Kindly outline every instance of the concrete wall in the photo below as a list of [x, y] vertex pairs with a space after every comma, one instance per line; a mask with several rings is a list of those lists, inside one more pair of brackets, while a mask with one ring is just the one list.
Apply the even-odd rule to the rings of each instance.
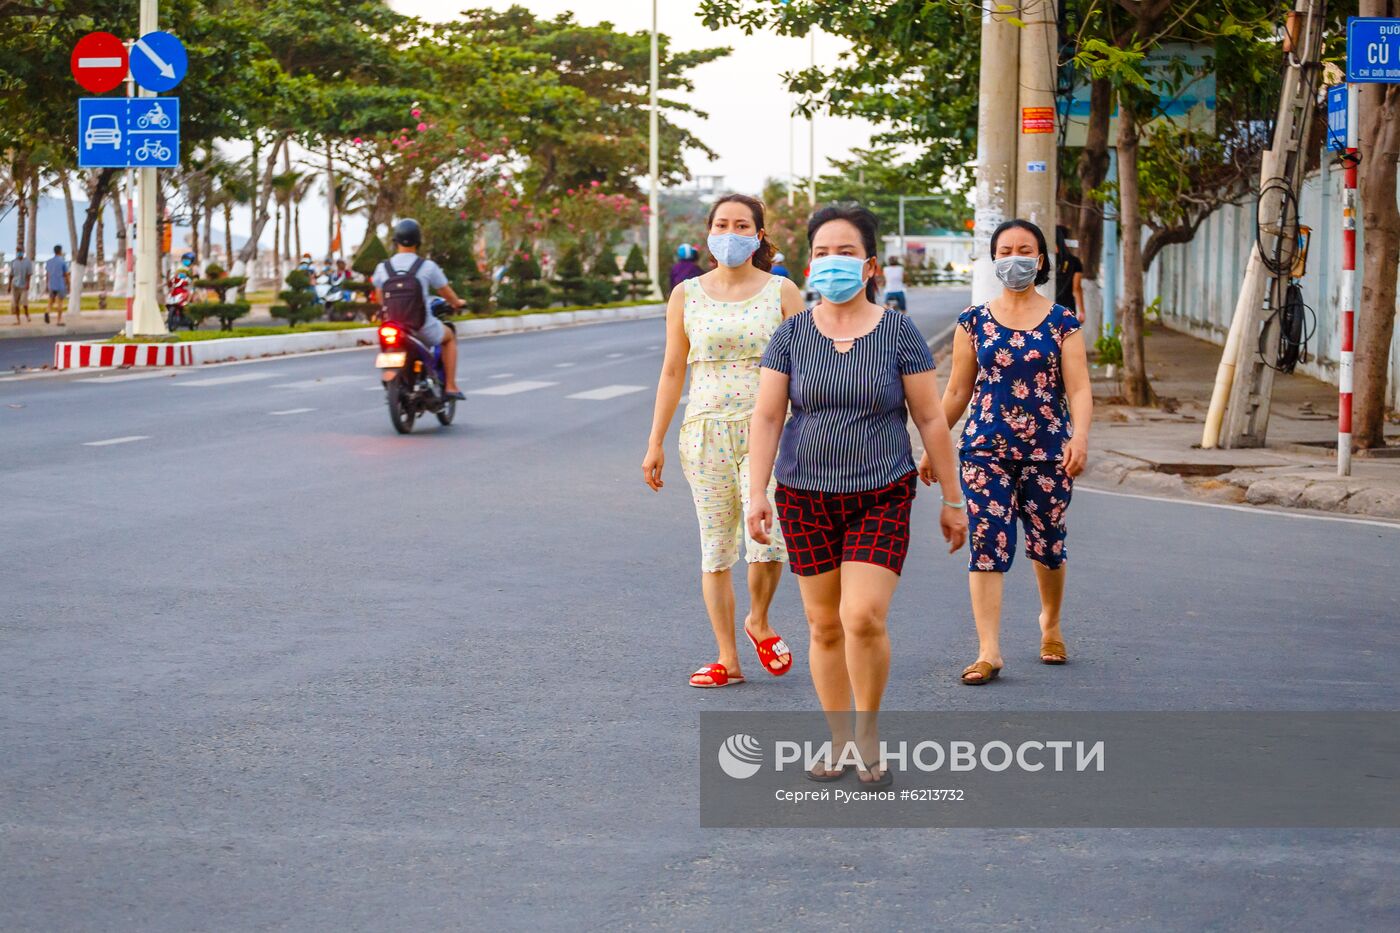
[[[1251, 200], [1246, 206], [1220, 209], [1205, 222], [1191, 243], [1167, 247], [1158, 255], [1144, 285], [1148, 303], [1160, 296], [1165, 325], [1223, 345], [1255, 234], [1255, 206]], [[1302, 285], [1305, 301], [1317, 314], [1317, 328], [1308, 344], [1310, 359], [1298, 369], [1336, 385], [1339, 343], [1338, 320], [1341, 262], [1341, 210], [1342, 172], [1329, 166], [1306, 178], [1300, 200], [1301, 223], [1312, 228], [1309, 263]], [[1390, 349], [1391, 378], [1388, 390], [1389, 405], [1400, 408], [1400, 329]], [[1364, 230], [1357, 235], [1357, 295], [1359, 300]]]

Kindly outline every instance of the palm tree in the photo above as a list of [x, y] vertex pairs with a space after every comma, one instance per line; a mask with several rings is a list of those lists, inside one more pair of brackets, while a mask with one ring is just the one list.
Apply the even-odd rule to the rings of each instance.
[[226, 259], [226, 268], [232, 271], [235, 259], [232, 237], [232, 218], [234, 207], [250, 203], [252, 199], [252, 188], [250, 175], [244, 167], [237, 163], [223, 162], [216, 174], [218, 186], [215, 196], [216, 202], [223, 214], [224, 240]]
[[301, 175], [291, 193], [293, 214], [293, 222], [296, 256], [300, 257], [302, 253], [300, 218], [300, 205], [312, 186], [318, 179], [316, 175], [309, 172]]
[[283, 224], [283, 215], [288, 213], [291, 199], [300, 177], [298, 173], [291, 171], [286, 171], [271, 177], [271, 187], [276, 206], [274, 213], [274, 234], [273, 239], [275, 263], [274, 274], [279, 281], [283, 278], [283, 241], [285, 237], [285, 253], [290, 259], [290, 224]]

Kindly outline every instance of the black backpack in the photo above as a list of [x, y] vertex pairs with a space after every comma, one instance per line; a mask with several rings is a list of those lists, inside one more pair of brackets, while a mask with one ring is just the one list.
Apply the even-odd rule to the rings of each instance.
[[417, 277], [417, 273], [425, 261], [422, 257], [417, 257], [409, 269], [403, 272], [396, 272], [387, 259], [383, 264], [387, 278], [381, 287], [381, 312], [383, 320], [395, 322], [411, 330], [419, 330], [426, 322], [427, 310], [423, 295], [423, 284]]

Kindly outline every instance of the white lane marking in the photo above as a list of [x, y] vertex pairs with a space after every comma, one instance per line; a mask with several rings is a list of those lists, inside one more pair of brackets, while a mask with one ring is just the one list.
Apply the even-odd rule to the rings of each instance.
[[557, 368], [570, 368], [575, 366], [577, 364], [570, 362], [562, 363], [555, 364]]
[[[66, 375], [71, 375], [75, 370], [48, 370], [30, 373], [25, 373], [0, 377], [0, 382], [26, 381], [35, 379], [50, 378]], [[111, 369], [110, 367], [98, 371], [105, 371]]]
[[91, 442], [85, 442], [82, 446], [92, 446], [97, 447], [121, 444], [149, 439], [149, 436], [139, 435], [126, 436]]
[[1160, 503], [1229, 510], [1255, 515], [1301, 520], [1310, 520], [1359, 524], [1384, 528], [1394, 531], [1400, 531], [1400, 523], [1371, 519], [1347, 517], [1300, 511], [1288, 511], [1263, 507], [1189, 500], [1123, 492], [1080, 485], [1074, 491], [1117, 497], [1150, 501]]
[[174, 375], [191, 371], [187, 368], [167, 369], [159, 368], [157, 369], [126, 373], [117, 375], [78, 379], [73, 381], [80, 383], [105, 384], [148, 379]]
[[646, 348], [650, 351], [655, 351], [661, 349], [661, 345], [651, 345]]
[[514, 373], [499, 373], [487, 377], [494, 380], [497, 379], [502, 379], [514, 377]]
[[475, 390], [468, 394], [491, 396], [505, 396], [532, 391], [557, 385], [558, 383], [534, 381], [521, 381], [519, 382], [507, 383], [485, 389]]
[[364, 391], [383, 391], [383, 387], [382, 382], [381, 384], [372, 386], [368, 386], [364, 387]]
[[187, 387], [207, 387], [238, 383], [261, 380], [274, 377], [277, 373], [246, 372], [227, 376], [211, 377], [193, 380], [179, 380], [171, 384]]
[[299, 408], [295, 408], [268, 412], [268, 414], [276, 416], [298, 414], [316, 411], [316, 408], [303, 407]]
[[274, 384], [271, 388], [290, 389], [306, 389], [352, 382], [364, 382], [366, 377], [362, 375], [339, 375], [301, 380], [282, 384]]
[[612, 359], [622, 358], [625, 354], [618, 352], [607, 354], [607, 358]]
[[612, 385], [569, 395], [567, 398], [585, 400], [596, 400], [603, 401], [638, 392], [645, 391], [645, 386], [619, 385]]

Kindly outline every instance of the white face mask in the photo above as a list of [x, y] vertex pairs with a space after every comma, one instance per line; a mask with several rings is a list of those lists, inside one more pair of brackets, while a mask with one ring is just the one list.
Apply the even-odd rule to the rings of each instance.
[[1039, 257], [1015, 256], [1007, 256], [994, 260], [995, 274], [1005, 287], [1013, 291], [1020, 292], [1031, 286], [1038, 272], [1039, 264]]

